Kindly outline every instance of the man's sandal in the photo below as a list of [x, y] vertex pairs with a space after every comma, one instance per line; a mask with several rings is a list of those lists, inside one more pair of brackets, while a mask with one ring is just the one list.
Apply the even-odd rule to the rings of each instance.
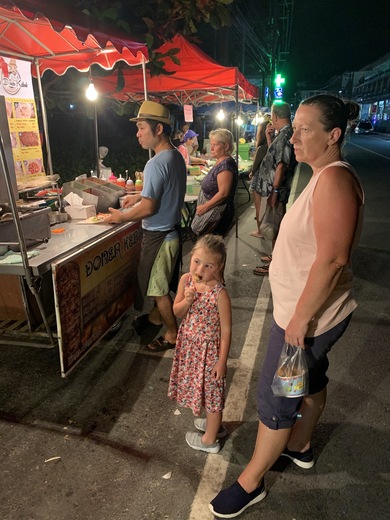
[[171, 349], [174, 349], [176, 345], [175, 343], [170, 343], [162, 336], [159, 337], [146, 346], [146, 349], [152, 352], [160, 352]]
[[133, 320], [132, 325], [135, 331], [138, 335], [142, 335], [144, 333], [150, 328], [154, 327], [156, 330], [156, 328], [160, 328], [162, 327], [162, 323], [157, 325], [149, 321], [149, 314], [144, 314], [137, 317]]
[[268, 275], [269, 271], [269, 268], [270, 264], [264, 264], [264, 265], [256, 267], [257, 268], [253, 269], [253, 274], [258, 275]]

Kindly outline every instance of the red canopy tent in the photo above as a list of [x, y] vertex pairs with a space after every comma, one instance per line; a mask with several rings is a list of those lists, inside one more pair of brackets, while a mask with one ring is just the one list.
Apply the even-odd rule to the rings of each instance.
[[86, 73], [94, 63], [106, 69], [111, 69], [117, 62], [122, 60], [131, 66], [142, 64], [143, 68], [148, 56], [146, 44], [110, 27], [104, 25], [78, 11], [48, 0], [0, 0], [0, 56], [12, 57], [32, 62], [32, 74], [37, 77], [42, 110], [49, 170], [52, 174], [52, 167], [45, 109], [40, 76], [47, 70], [51, 70], [60, 75], [64, 74], [71, 66]]
[[148, 57], [146, 44], [110, 27], [106, 26], [76, 10], [71, 9], [52, 1], [44, 0], [16, 0], [12, 1], [0, 1], [0, 54], [31, 61], [33, 65], [33, 74], [37, 75], [49, 69], [60, 75], [64, 74], [69, 67], [73, 67], [80, 71], [87, 71], [92, 64], [98, 64], [106, 69], [111, 69], [117, 61], [123, 60], [129, 65], [139, 64]]
[[[240, 72], [237, 67], [226, 67], [219, 64], [202, 51], [199, 47], [189, 42], [181, 35], [176, 35], [171, 41], [163, 44], [156, 52], [166, 53], [175, 48], [179, 49], [177, 57], [181, 65], [176, 64], [168, 57], [163, 59], [165, 70], [174, 74], [170, 75], [162, 75], [151, 77], [149, 72], [147, 72], [146, 80], [149, 99], [168, 104], [191, 104], [197, 106], [226, 101], [251, 101], [259, 96], [258, 88], [249, 82]], [[139, 102], [145, 100], [143, 77], [140, 70], [130, 69], [124, 71], [125, 86], [120, 92], [116, 92], [117, 77], [113, 75], [94, 79], [96, 87], [101, 93], [122, 101]]]

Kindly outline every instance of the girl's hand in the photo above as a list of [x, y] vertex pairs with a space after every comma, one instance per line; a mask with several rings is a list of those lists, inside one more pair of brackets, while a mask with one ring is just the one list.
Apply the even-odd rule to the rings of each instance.
[[192, 304], [195, 298], [195, 291], [191, 288], [187, 288], [189, 289], [185, 289], [184, 293], [184, 297], [187, 303], [190, 305]]
[[215, 364], [215, 365], [212, 370], [212, 376], [218, 381], [219, 381], [224, 377], [226, 376], [227, 371], [227, 367], [226, 363], [225, 363], [220, 360]]

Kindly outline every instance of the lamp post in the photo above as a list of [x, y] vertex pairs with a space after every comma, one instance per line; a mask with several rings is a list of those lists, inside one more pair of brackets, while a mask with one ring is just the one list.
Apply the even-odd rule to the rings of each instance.
[[94, 103], [94, 135], [95, 145], [96, 167], [96, 173], [98, 178], [100, 178], [100, 173], [99, 150], [98, 128], [97, 113], [97, 104], [98, 94], [95, 88], [94, 84], [91, 79], [86, 91], [86, 96], [88, 100]]

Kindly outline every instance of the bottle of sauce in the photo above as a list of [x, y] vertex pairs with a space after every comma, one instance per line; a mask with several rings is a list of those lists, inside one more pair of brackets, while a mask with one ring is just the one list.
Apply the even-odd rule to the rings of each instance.
[[133, 192], [135, 188], [134, 187], [134, 183], [132, 179], [130, 177], [126, 182], [126, 192]]
[[117, 184], [117, 178], [112, 171], [111, 174], [108, 178], [108, 181], [114, 184]]
[[116, 184], [124, 189], [125, 189], [126, 183], [126, 182], [125, 178], [120, 175], [117, 179]]
[[135, 189], [137, 191], [142, 191], [143, 187], [143, 185], [142, 172], [136, 172], [136, 176]]

